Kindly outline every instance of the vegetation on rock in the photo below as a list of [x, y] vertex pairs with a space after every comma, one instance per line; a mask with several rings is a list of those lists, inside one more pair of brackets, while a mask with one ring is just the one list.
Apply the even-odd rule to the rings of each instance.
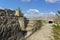
[[58, 23], [56, 24], [54, 24], [53, 27], [53, 31], [54, 35], [52, 36], [54, 36], [54, 40], [60, 40], [60, 24]]

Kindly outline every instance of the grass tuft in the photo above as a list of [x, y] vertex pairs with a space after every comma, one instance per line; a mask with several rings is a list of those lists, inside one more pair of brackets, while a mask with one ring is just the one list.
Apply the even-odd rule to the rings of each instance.
[[60, 40], [60, 23], [57, 23], [53, 25], [53, 31], [54, 35], [52, 36], [54, 36], [54, 40]]

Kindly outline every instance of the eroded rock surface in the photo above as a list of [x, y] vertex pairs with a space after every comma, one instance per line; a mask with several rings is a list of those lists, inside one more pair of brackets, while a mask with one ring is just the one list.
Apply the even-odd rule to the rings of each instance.
[[5, 16], [0, 16], [0, 40], [22, 40], [24, 37], [26, 33], [26, 31], [21, 31], [20, 26], [18, 21], [18, 17]]

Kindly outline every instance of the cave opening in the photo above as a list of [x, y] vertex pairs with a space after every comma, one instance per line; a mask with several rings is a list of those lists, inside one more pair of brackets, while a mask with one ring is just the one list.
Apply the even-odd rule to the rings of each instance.
[[51, 24], [54, 22], [52, 21], [47, 22], [50, 24]]

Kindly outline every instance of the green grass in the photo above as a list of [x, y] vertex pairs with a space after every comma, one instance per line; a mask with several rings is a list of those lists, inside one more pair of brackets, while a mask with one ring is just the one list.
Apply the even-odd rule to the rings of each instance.
[[57, 23], [53, 25], [53, 31], [54, 35], [52, 36], [54, 36], [54, 40], [60, 40], [60, 23]]

